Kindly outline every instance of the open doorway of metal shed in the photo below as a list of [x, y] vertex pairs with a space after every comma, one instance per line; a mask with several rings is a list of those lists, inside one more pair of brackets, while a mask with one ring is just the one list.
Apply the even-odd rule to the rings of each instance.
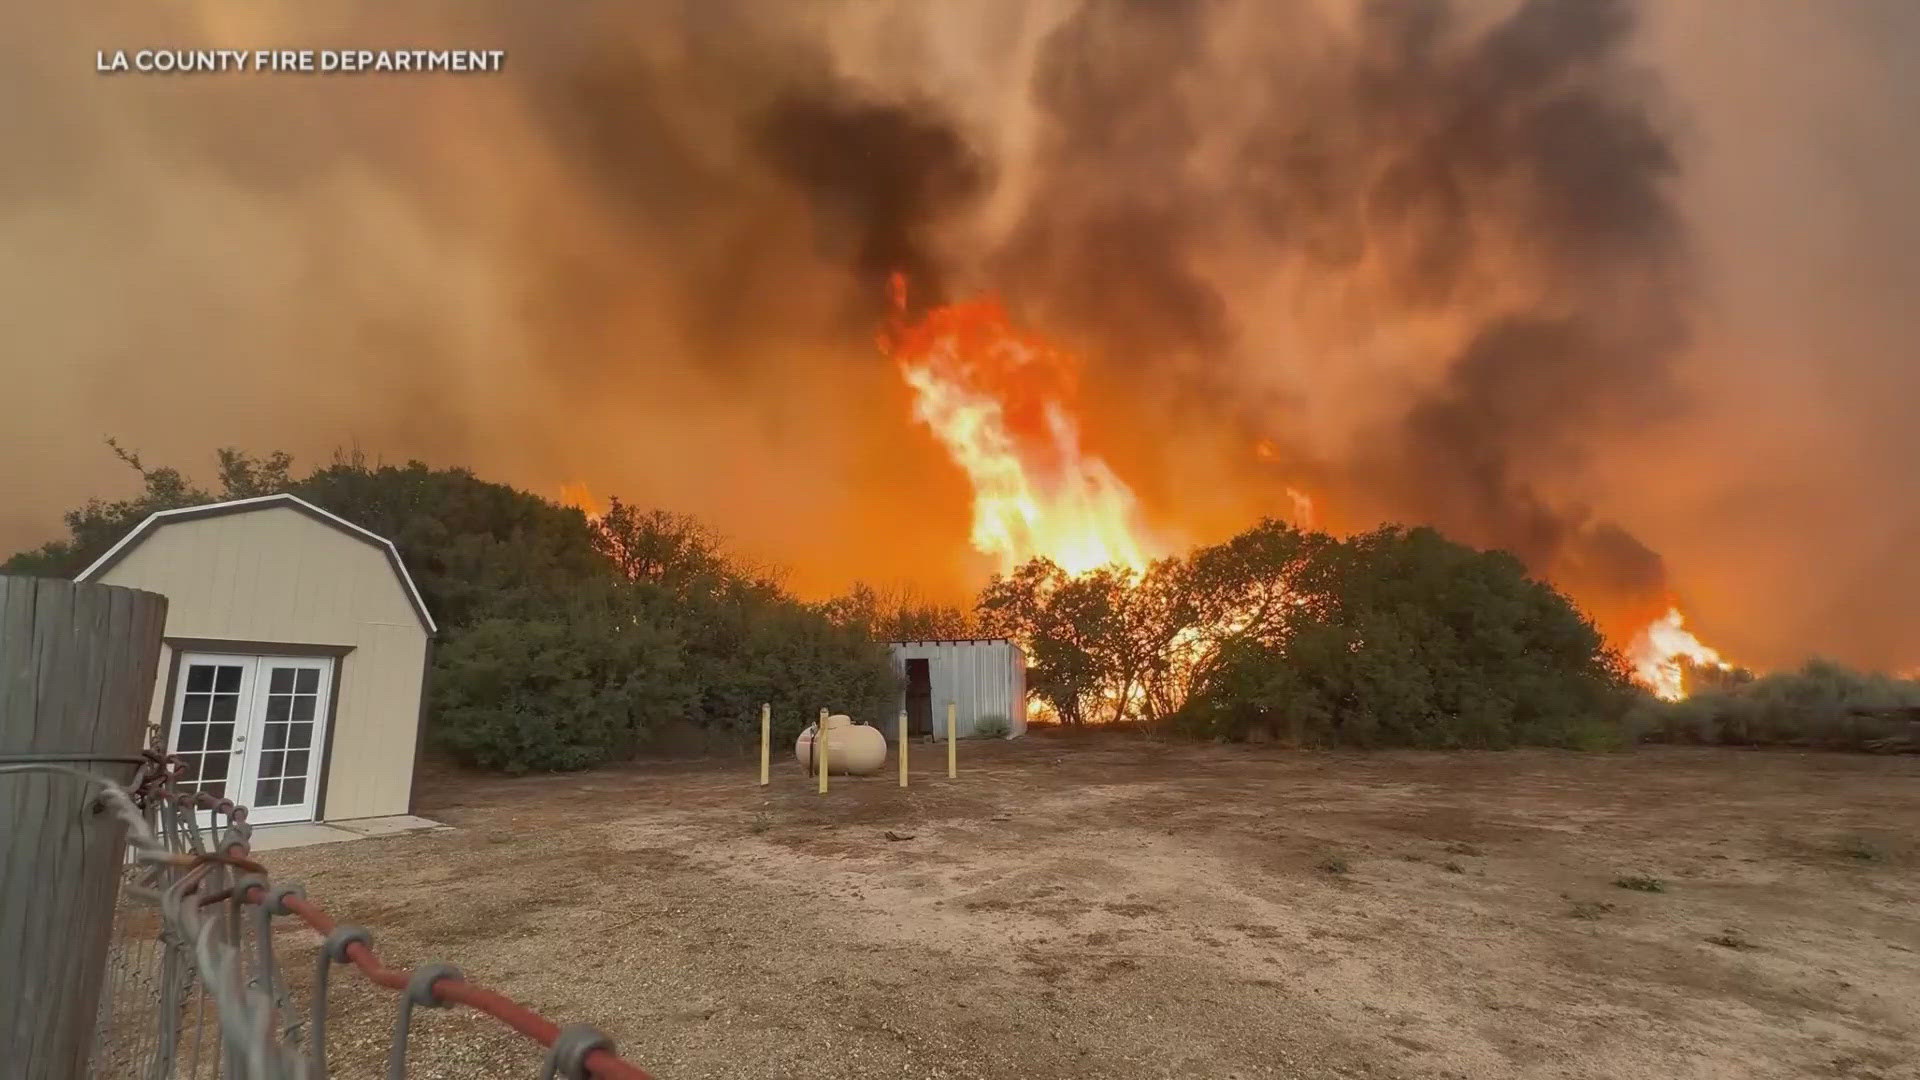
[[909, 734], [916, 737], [930, 736], [933, 732], [933, 710], [930, 660], [922, 658], [913, 658], [905, 661], [906, 692], [905, 697]]

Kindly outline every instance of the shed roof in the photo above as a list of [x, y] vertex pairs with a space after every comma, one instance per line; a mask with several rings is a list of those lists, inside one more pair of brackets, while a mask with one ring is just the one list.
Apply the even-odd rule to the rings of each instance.
[[289, 493], [270, 495], [161, 511], [151, 514], [104, 554], [76, 577], [77, 581], [90, 581], [99, 577], [127, 555], [144, 539], [162, 526], [185, 521], [278, 508], [292, 509], [382, 551], [403, 588], [415, 613], [429, 634], [438, 630], [395, 547], [389, 540]]
[[987, 644], [1000, 643], [1013, 644], [1012, 639], [1005, 637], [977, 637], [975, 638], [916, 639], [894, 639], [887, 641], [888, 645], [923, 645]]

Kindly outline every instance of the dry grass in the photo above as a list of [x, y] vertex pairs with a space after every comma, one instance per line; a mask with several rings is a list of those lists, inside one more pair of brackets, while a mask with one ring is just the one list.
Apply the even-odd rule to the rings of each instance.
[[[748, 759], [513, 780], [441, 776], [423, 786], [420, 810], [457, 831], [274, 853], [273, 864], [343, 920], [368, 924], [391, 963], [445, 960], [560, 1020], [596, 1023], [660, 1078], [1486, 1077], [1913, 1077], [1920, 1039], [1920, 880], [1907, 838], [1920, 833], [1920, 759], [1661, 749], [1630, 754], [1304, 753], [1077, 736], [964, 745], [958, 782], [931, 753], [905, 793], [886, 777], [840, 781], [824, 799], [790, 766], [763, 791]], [[431, 1010], [419, 1017], [413, 1076], [533, 1076], [539, 1058], [514, 1034], [466, 1013]], [[393, 996], [353, 987], [336, 1022], [338, 1076], [376, 1076]], [[1619, 867], [1657, 867], [1673, 887], [1660, 896], [1613, 890]]]

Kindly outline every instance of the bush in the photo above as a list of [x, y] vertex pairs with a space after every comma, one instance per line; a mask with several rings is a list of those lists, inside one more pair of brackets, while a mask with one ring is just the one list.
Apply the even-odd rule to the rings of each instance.
[[1009, 735], [1011, 730], [1010, 725], [1006, 717], [998, 715], [989, 715], [980, 718], [975, 725], [975, 734], [980, 737], [989, 738], [1005, 738]]
[[640, 587], [609, 581], [585, 588], [544, 618], [490, 618], [449, 631], [447, 644], [436, 651], [431, 738], [465, 764], [512, 773], [583, 768], [633, 754], [645, 746], [649, 735], [667, 722], [694, 715], [697, 696], [669, 610], [655, 593]]
[[117, 444], [113, 450], [142, 477], [142, 493], [121, 502], [90, 501], [67, 516], [69, 536], [8, 560], [8, 573], [77, 573], [153, 510], [288, 491], [393, 541], [440, 627], [430, 687], [427, 739], [469, 765], [512, 772], [585, 768], [655, 748], [664, 729], [689, 725], [724, 736], [756, 734], [761, 702], [772, 703], [778, 736], [789, 740], [823, 705], [870, 721], [885, 720], [897, 691], [885, 651], [862, 631], [788, 595], [769, 576], [724, 554], [717, 539], [690, 518], [613, 503], [600, 523], [527, 492], [481, 480], [464, 470], [372, 465], [344, 456], [301, 479], [284, 453], [258, 458], [228, 449], [217, 453], [219, 489], [199, 488], [177, 469], [151, 467]]
[[1294, 616], [1279, 636], [1230, 642], [1174, 720], [1177, 727], [1194, 734], [1240, 740], [1254, 730], [1306, 744], [1499, 748], [1527, 744], [1598, 750], [1623, 744], [1627, 735], [1619, 720], [1637, 696], [1622, 664], [1571, 600], [1528, 576], [1516, 559], [1452, 544], [1429, 529], [1386, 529], [1319, 547], [1298, 573]]
[[825, 707], [873, 722], [890, 710], [896, 689], [885, 648], [766, 585], [720, 571], [701, 583], [610, 580], [579, 585], [576, 596], [551, 600], [554, 613], [535, 617], [490, 619], [453, 632], [436, 670], [436, 742], [472, 765], [511, 771], [582, 768], [656, 749], [655, 734], [686, 726], [743, 741], [757, 736], [760, 705], [771, 704], [774, 739], [788, 742]]
[[1659, 742], [1708, 745], [1783, 746], [1861, 750], [1914, 741], [1920, 722], [1920, 682], [1852, 670], [1828, 661], [1814, 660], [1795, 672], [1784, 672], [1704, 690], [1678, 702], [1646, 701], [1635, 709], [1629, 721], [1642, 738]]

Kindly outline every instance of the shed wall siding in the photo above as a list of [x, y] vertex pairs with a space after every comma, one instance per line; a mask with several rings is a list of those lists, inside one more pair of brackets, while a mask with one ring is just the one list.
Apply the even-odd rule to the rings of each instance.
[[[343, 659], [322, 820], [406, 813], [415, 759], [421, 673], [428, 638], [384, 552], [290, 508], [270, 507], [248, 512], [179, 521], [158, 526], [98, 579], [107, 583], [153, 590], [169, 596], [166, 636], [354, 646]], [[166, 678], [173, 656], [164, 654], [149, 719], [164, 727]]]
[[[975, 735], [980, 721], [993, 715], [1006, 719], [1011, 736], [1023, 735], [1026, 729], [1024, 657], [1013, 644], [1003, 641], [959, 641], [951, 642], [898, 642], [889, 644], [895, 674], [904, 682], [906, 660], [927, 658], [933, 701], [933, 723], [936, 736], [944, 733], [946, 705], [951, 701], [956, 705], [956, 732], [961, 738]], [[900, 707], [904, 709], [904, 690]]]

